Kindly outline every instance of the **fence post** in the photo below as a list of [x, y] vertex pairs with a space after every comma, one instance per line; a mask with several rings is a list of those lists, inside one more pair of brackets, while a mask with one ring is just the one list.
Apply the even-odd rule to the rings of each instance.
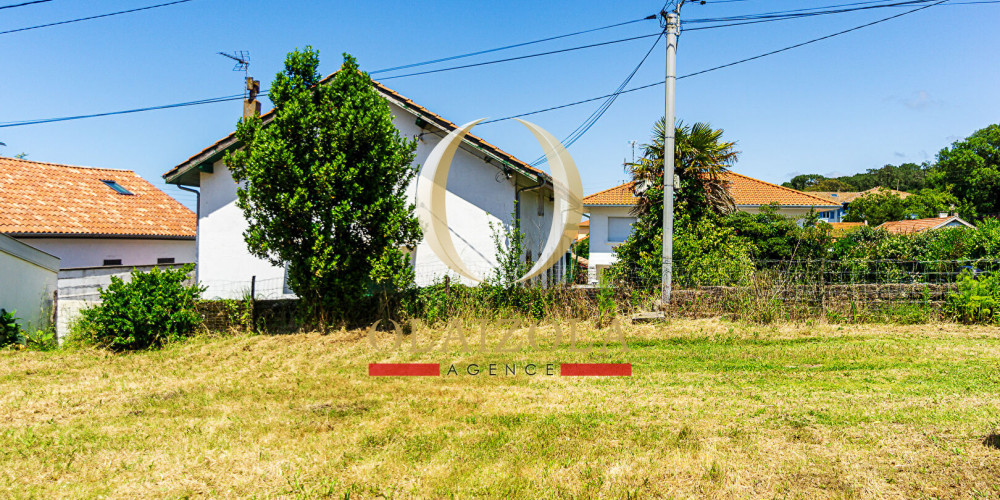
[[450, 288], [450, 276], [445, 274], [444, 281], [445, 288], [446, 294], [446, 307], [449, 315], [451, 311]]
[[254, 328], [256, 324], [256, 277], [254, 274], [251, 279], [250, 305], [251, 321], [251, 328]]
[[61, 339], [59, 339], [58, 330], [58, 289], [54, 290], [52, 295], [51, 316], [51, 325], [52, 329], [56, 332], [56, 340], [58, 344]]

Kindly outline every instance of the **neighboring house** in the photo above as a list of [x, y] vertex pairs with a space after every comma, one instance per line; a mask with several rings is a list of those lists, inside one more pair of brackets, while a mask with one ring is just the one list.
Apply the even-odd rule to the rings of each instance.
[[[597, 282], [603, 270], [615, 262], [613, 249], [627, 238], [636, 219], [631, 211], [636, 201], [633, 191], [634, 182], [628, 182], [583, 198], [584, 210], [590, 214], [590, 240], [589, 281], [593, 283]], [[762, 207], [777, 203], [777, 213], [800, 220], [812, 211], [823, 212], [837, 210], [841, 206], [818, 196], [769, 183], [730, 171], [724, 177], [728, 192], [732, 196], [737, 210], [750, 213], [759, 213]]]
[[615, 247], [624, 242], [630, 234], [636, 218], [632, 211], [636, 201], [633, 191], [634, 181], [623, 184], [583, 197], [584, 211], [590, 215], [589, 236], [588, 283], [597, 283], [604, 270], [616, 261], [613, 251]]
[[[515, 199], [522, 230], [525, 234], [529, 260], [539, 257], [548, 233], [553, 210], [551, 177], [473, 134], [468, 134], [454, 157], [447, 186], [447, 203], [449, 223], [456, 249], [472, 271], [486, 276], [496, 261], [491, 223], [514, 224]], [[268, 296], [290, 296], [285, 270], [250, 254], [242, 234], [249, 225], [236, 205], [237, 185], [223, 159], [226, 152], [239, 147], [234, 134], [230, 134], [163, 174], [166, 183], [200, 188], [197, 244], [200, 282], [208, 287], [205, 295], [209, 297], [238, 298], [249, 289], [251, 279], [255, 280], [257, 290]], [[375, 88], [389, 104], [396, 127], [404, 137], [418, 137], [414, 166], [423, 164], [434, 146], [456, 125], [375, 81]], [[441, 280], [446, 275], [465, 283], [433, 254], [426, 242], [420, 242], [411, 256], [418, 285], [426, 285]], [[561, 262], [545, 276], [551, 280], [561, 276], [565, 263]], [[413, 201], [417, 179], [407, 188], [407, 196]], [[266, 126], [274, 117], [273, 110], [260, 116]]]
[[949, 228], [961, 228], [976, 229], [975, 226], [965, 221], [957, 216], [950, 216], [946, 214], [942, 214], [936, 218], [913, 219], [898, 221], [890, 221], [886, 222], [876, 227], [894, 234], [901, 234], [916, 233], [934, 229]]
[[196, 217], [190, 210], [131, 171], [61, 165], [0, 157], [0, 232], [60, 259], [60, 269], [85, 268], [108, 266], [140, 266], [171, 263], [189, 263], [195, 261], [195, 240]]
[[890, 194], [894, 194], [902, 199], [908, 198], [911, 194], [906, 192], [879, 187], [875, 187], [867, 190], [855, 192], [838, 192], [810, 191], [809, 194], [823, 198], [840, 205], [838, 209], [822, 213], [821, 217], [830, 222], [841, 222], [848, 211], [850, 203], [862, 196], [883, 191]]
[[22, 329], [30, 332], [50, 326], [53, 295], [57, 288], [57, 275], [60, 263], [59, 258], [41, 251], [7, 236], [0, 235], [0, 308], [15, 314]]
[[829, 222], [835, 222], [824, 217], [824, 213], [832, 212], [840, 208], [839, 204], [814, 194], [795, 190], [756, 179], [729, 171], [723, 178], [727, 183], [727, 188], [735, 203], [737, 210], [750, 213], [759, 213], [762, 206], [778, 204], [777, 212], [789, 218], [800, 219], [814, 211], [819, 213], [820, 219]]
[[580, 222], [577, 236], [576, 241], [579, 241], [589, 236], [590, 224], [590, 219], [585, 219]]

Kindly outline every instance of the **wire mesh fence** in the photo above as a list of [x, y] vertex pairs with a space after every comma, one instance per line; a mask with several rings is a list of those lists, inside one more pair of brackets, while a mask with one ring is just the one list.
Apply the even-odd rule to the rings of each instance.
[[[930, 260], [889, 260], [847, 259], [841, 260], [773, 260], [714, 262], [674, 262], [672, 269], [672, 281], [675, 289], [687, 289], [723, 286], [733, 287], [746, 286], [762, 281], [791, 286], [934, 284], [954, 283], [964, 274], [974, 278], [1000, 273], [1000, 259]], [[628, 269], [614, 268], [608, 272], [604, 280], [611, 285], [635, 288], [659, 288], [661, 281], [660, 269]]]

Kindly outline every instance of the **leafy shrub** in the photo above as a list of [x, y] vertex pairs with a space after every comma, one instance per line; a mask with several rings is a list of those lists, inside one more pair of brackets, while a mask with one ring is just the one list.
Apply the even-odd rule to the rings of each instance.
[[197, 285], [184, 286], [184, 282], [193, 268], [191, 264], [171, 271], [155, 269], [149, 272], [133, 272], [128, 283], [114, 276], [109, 287], [99, 291], [103, 303], [82, 311], [81, 326], [77, 331], [87, 336], [82, 340], [116, 350], [132, 350], [159, 347], [166, 343], [189, 336], [201, 321], [201, 316], [195, 311], [195, 303], [204, 289]]
[[44, 330], [37, 330], [33, 333], [25, 333], [21, 338], [21, 342], [28, 350], [43, 351], [49, 351], [58, 347], [58, 342], [54, 330], [50, 329]]
[[19, 340], [22, 335], [22, 331], [17, 322], [19, 320], [14, 315], [16, 311], [9, 312], [4, 309], [0, 308], [0, 348], [19, 343]]
[[993, 323], [1000, 322], [1000, 275], [997, 274], [975, 277], [966, 271], [959, 279], [957, 292], [950, 294], [945, 310], [957, 320], [966, 323]]

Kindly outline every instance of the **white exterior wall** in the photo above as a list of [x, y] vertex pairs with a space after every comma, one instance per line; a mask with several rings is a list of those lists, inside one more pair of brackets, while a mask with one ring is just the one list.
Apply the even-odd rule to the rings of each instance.
[[140, 266], [155, 265], [158, 258], [174, 258], [176, 263], [195, 263], [195, 240], [173, 240], [98, 238], [18, 238], [23, 242], [45, 252], [60, 258], [62, 269], [89, 267], [102, 267], [105, 259], [121, 259], [123, 266]]
[[16, 311], [15, 316], [20, 319], [19, 323], [22, 328], [28, 331], [49, 327], [53, 292], [57, 289], [57, 273], [59, 265], [59, 259], [3, 235], [0, 235], [0, 307], [9, 311]]
[[[220, 160], [214, 164], [213, 173], [200, 173], [201, 188], [198, 251], [199, 282], [208, 287], [204, 297], [239, 298], [248, 289], [251, 277], [256, 276], [258, 296], [277, 298], [285, 293], [284, 270], [249, 254], [242, 234], [248, 225], [236, 203], [236, 185], [227, 166]], [[534, 183], [515, 174], [511, 179], [497, 178], [498, 169], [496, 163], [488, 164], [467, 150], [464, 144], [455, 155], [449, 175], [447, 190], [447, 205], [448, 219], [456, 249], [471, 270], [485, 275], [495, 264], [495, 251], [489, 222], [511, 224], [515, 195], [515, 179], [521, 187]], [[551, 188], [546, 187], [542, 197], [545, 207], [543, 216], [537, 216], [538, 191], [522, 193], [522, 229], [535, 258], [541, 250], [552, 214]], [[448, 273], [454, 281], [468, 282], [448, 269], [431, 251], [426, 242], [422, 241], [416, 247], [413, 258], [417, 284], [423, 286], [439, 281]], [[396, 126], [404, 137], [418, 137], [422, 131], [416, 124], [416, 116], [390, 103]], [[421, 165], [442, 138], [428, 132], [418, 139], [415, 164]], [[412, 204], [419, 175], [407, 189], [407, 195]]]
[[598, 281], [597, 271], [599, 267], [609, 266], [616, 261], [613, 252], [614, 247], [623, 242], [617, 241], [609, 241], [608, 221], [609, 217], [634, 217], [631, 212], [632, 206], [586, 206], [590, 214], [589, 270], [588, 282], [594, 283]]

